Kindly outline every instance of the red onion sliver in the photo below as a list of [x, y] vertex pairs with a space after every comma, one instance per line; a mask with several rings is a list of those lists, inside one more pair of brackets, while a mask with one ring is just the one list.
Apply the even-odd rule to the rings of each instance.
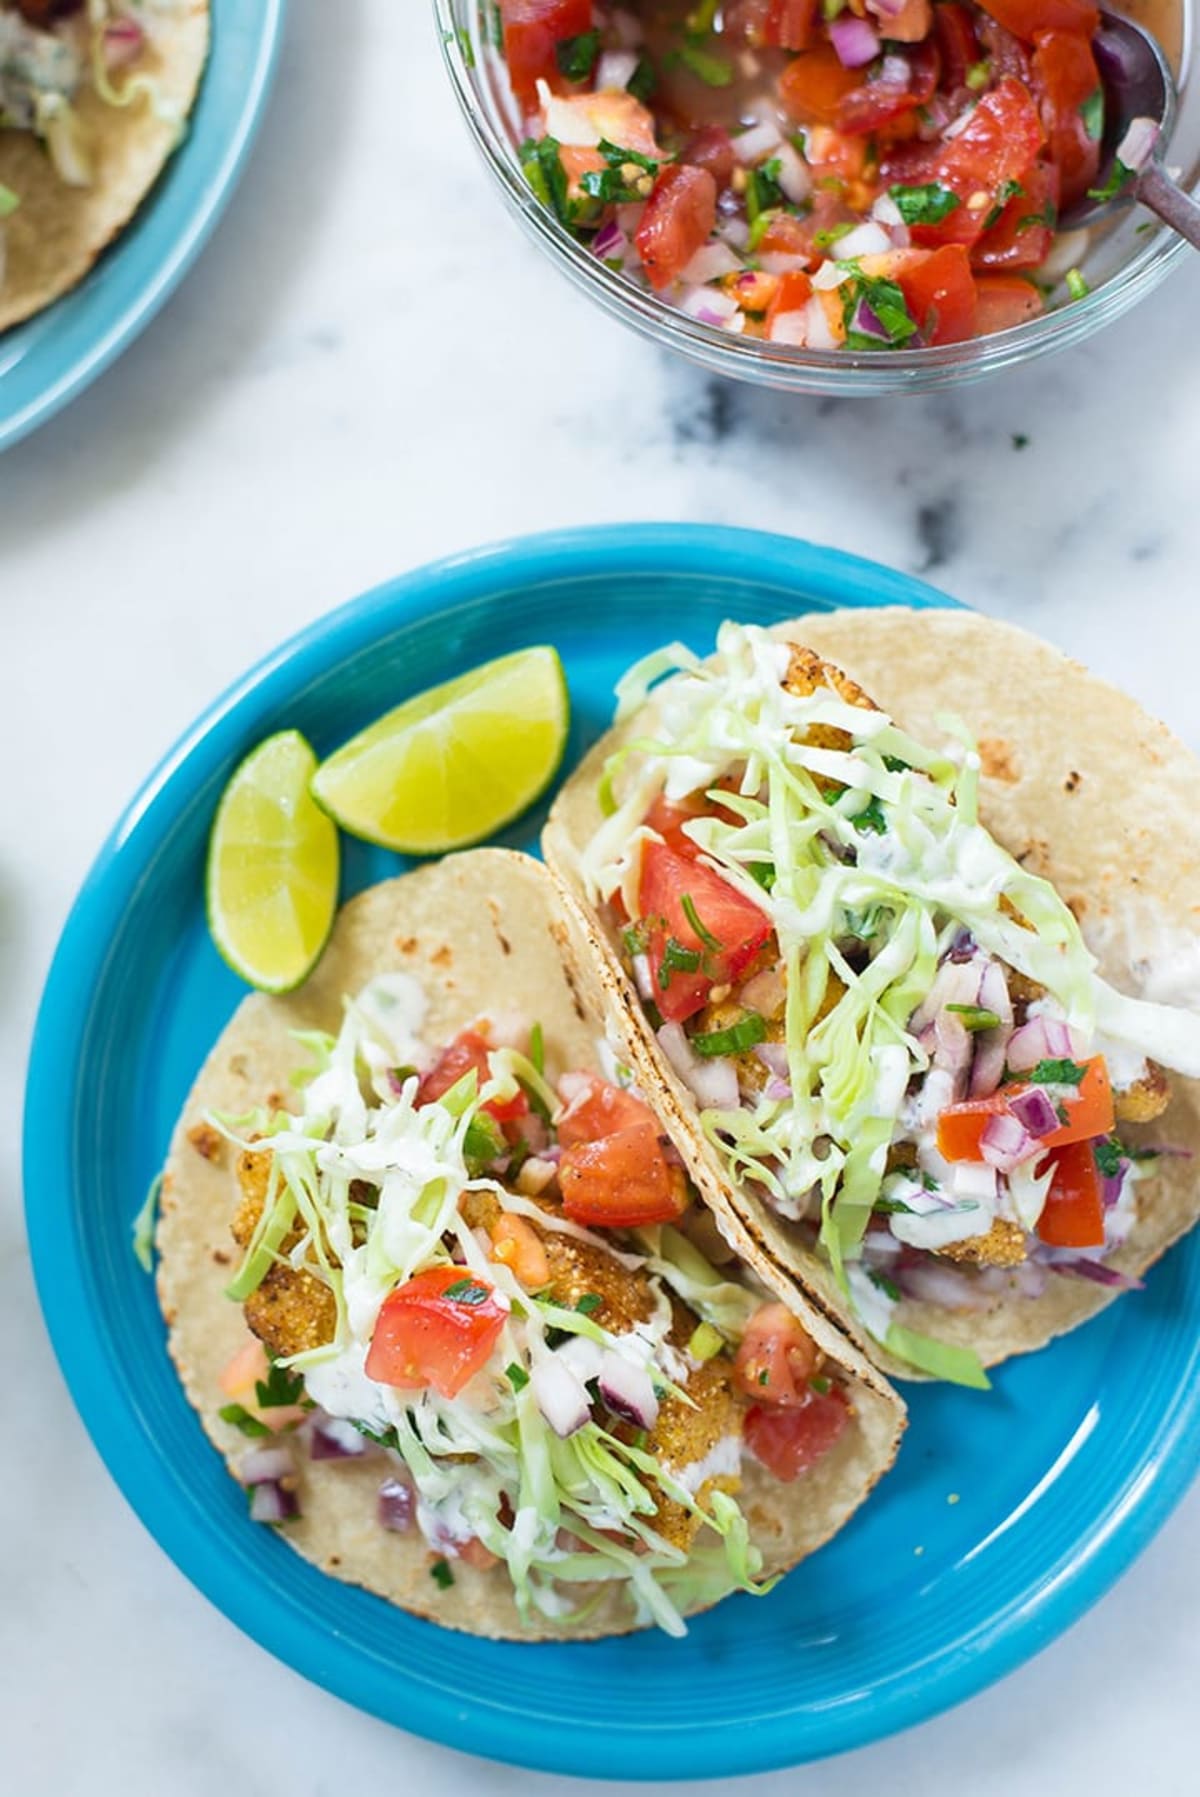
[[874, 28], [866, 19], [847, 14], [834, 19], [829, 26], [829, 36], [839, 60], [844, 67], [851, 69], [862, 67], [873, 61], [880, 48], [880, 39]]
[[354, 1459], [362, 1457], [372, 1451], [373, 1444], [346, 1419], [322, 1415], [312, 1420], [309, 1437], [309, 1454], [313, 1461]]
[[268, 1480], [254, 1485], [250, 1508], [251, 1521], [271, 1524], [284, 1522], [299, 1515], [299, 1503], [295, 1491], [284, 1487], [281, 1483], [275, 1480]]
[[1008, 1101], [1009, 1110], [1031, 1136], [1041, 1138], [1051, 1134], [1059, 1125], [1060, 1120], [1054, 1105], [1045, 1091], [1039, 1087], [1033, 1087], [1012, 1097]]
[[414, 1490], [407, 1482], [390, 1477], [381, 1484], [377, 1498], [377, 1520], [384, 1529], [394, 1532], [404, 1533], [411, 1529], [415, 1520], [416, 1498]]
[[635, 1365], [613, 1350], [608, 1350], [604, 1356], [598, 1378], [600, 1395], [609, 1410], [639, 1428], [651, 1429], [658, 1418], [659, 1406], [651, 1378], [646, 1369]]
[[980, 1147], [983, 1160], [998, 1171], [1007, 1173], [1037, 1152], [1038, 1140], [1030, 1135], [1017, 1118], [1007, 1113], [998, 1113], [989, 1119], [981, 1138]]
[[295, 1465], [290, 1449], [282, 1446], [274, 1445], [250, 1450], [238, 1463], [237, 1474], [239, 1481], [248, 1487], [277, 1481], [294, 1473]]

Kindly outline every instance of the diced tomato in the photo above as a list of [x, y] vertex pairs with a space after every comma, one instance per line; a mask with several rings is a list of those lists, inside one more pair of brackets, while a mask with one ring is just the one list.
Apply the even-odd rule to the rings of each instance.
[[822, 43], [794, 58], [786, 67], [780, 77], [779, 92], [784, 107], [793, 118], [802, 124], [818, 123], [837, 126], [842, 102], [860, 86], [860, 79], [857, 72], [844, 67], [830, 43]]
[[[771, 921], [756, 905], [711, 868], [653, 841], [643, 845], [639, 897], [640, 916], [650, 928], [649, 957], [655, 985], [655, 1001], [663, 1017], [680, 1022], [703, 1007], [713, 984], [736, 980], [771, 934]], [[687, 957], [697, 956], [696, 968], [673, 968], [665, 964], [669, 942], [673, 940]], [[704, 938], [694, 929], [684, 903], [686, 898], [701, 927]]]
[[406, 1389], [433, 1387], [446, 1398], [453, 1398], [486, 1363], [507, 1321], [508, 1311], [498, 1301], [493, 1287], [463, 1266], [427, 1268], [391, 1293], [381, 1307], [365, 1362], [366, 1376], [380, 1383]]
[[1027, 87], [1031, 86], [1031, 58], [1028, 46], [989, 13], [979, 15], [976, 26], [992, 81], [996, 83], [1007, 76], [1021, 81]]
[[702, 128], [693, 135], [682, 152], [681, 160], [687, 164], [707, 170], [712, 176], [719, 192], [730, 185], [736, 162], [732, 139], [725, 129], [716, 125], [709, 125]]
[[709, 808], [704, 794], [696, 793], [681, 801], [669, 801], [661, 793], [653, 802], [644, 821], [647, 827], [657, 832], [674, 852], [684, 857], [695, 857], [699, 852], [695, 843], [683, 831], [684, 824], [706, 814]]
[[[1042, 1151], [1110, 1134], [1114, 1124], [1114, 1107], [1110, 1080], [1103, 1056], [1094, 1057], [1083, 1063], [1086, 1070], [1074, 1095], [1061, 1100], [1068, 1120], [1041, 1139]], [[938, 1116], [938, 1150], [947, 1161], [982, 1160], [981, 1141], [989, 1121], [997, 1115], [1012, 1115], [1011, 1099], [1030, 1089], [1029, 1082], [1012, 1082], [988, 1097], [950, 1106]]]
[[265, 1348], [259, 1337], [248, 1334], [244, 1343], [224, 1367], [219, 1380], [220, 1390], [230, 1399], [241, 1399], [254, 1395], [256, 1383], [266, 1381], [270, 1370]]
[[937, 223], [912, 226], [913, 242], [933, 246], [945, 242], [972, 244], [982, 233], [986, 219], [1011, 182], [1021, 180], [1033, 164], [1044, 139], [1038, 111], [1028, 90], [1017, 80], [1006, 78], [994, 89], [983, 95], [964, 128], [951, 140], [933, 144], [903, 145], [886, 156], [883, 171], [886, 183], [919, 184], [939, 182], [957, 194], [960, 204]]
[[980, 61], [980, 49], [971, 10], [953, 0], [934, 8], [934, 32], [942, 62], [942, 84], [946, 93], [953, 94], [966, 87], [968, 71]]
[[845, 1431], [850, 1419], [849, 1403], [840, 1387], [833, 1385], [827, 1394], [811, 1393], [806, 1403], [796, 1409], [753, 1405], [747, 1413], [744, 1425], [745, 1440], [752, 1453], [782, 1482], [791, 1482], [815, 1465], [830, 1451]]
[[1032, 43], [1039, 32], [1064, 30], [1078, 32], [1090, 37], [1096, 30], [1099, 20], [1098, 10], [1087, 0], [988, 0], [986, 10], [1003, 26], [1020, 38]]
[[878, 7], [876, 13], [880, 35], [886, 39], [906, 44], [917, 44], [930, 34], [933, 24], [933, 9], [930, 0], [903, 0], [898, 11], [885, 10], [881, 3]]
[[748, 1396], [763, 1404], [794, 1406], [806, 1404], [811, 1393], [808, 1382], [815, 1370], [817, 1353], [815, 1344], [794, 1313], [783, 1303], [773, 1302], [762, 1305], [750, 1320], [736, 1353], [732, 1375], [735, 1386]]
[[1039, 267], [1050, 250], [1058, 210], [1059, 180], [1057, 169], [1045, 160], [1038, 160], [1022, 180], [1023, 192], [1009, 201], [994, 224], [971, 249], [972, 266], [991, 269]]
[[1044, 301], [1038, 289], [1028, 280], [1018, 274], [985, 274], [976, 278], [977, 297], [976, 330], [980, 336], [1014, 327], [1040, 315], [1044, 310]]
[[716, 222], [717, 184], [709, 170], [685, 164], [670, 164], [660, 169], [635, 234], [635, 245], [650, 284], [657, 290], [665, 289], [677, 278], [695, 253], [707, 242]]
[[503, 28], [504, 53], [515, 98], [525, 109], [532, 110], [536, 103], [536, 82], [542, 78], [556, 88], [563, 85], [555, 56], [558, 42], [586, 33], [592, 27], [592, 0], [500, 0], [500, 11]]
[[659, 1137], [659, 1126], [654, 1121], [637, 1123], [597, 1140], [581, 1142], [564, 1150], [559, 1163], [559, 1181], [565, 1215], [578, 1224], [611, 1228], [630, 1228], [678, 1220], [688, 1205], [686, 1183], [679, 1169], [668, 1166]]
[[[418, 1089], [417, 1104], [422, 1107], [439, 1099], [470, 1071], [476, 1071], [480, 1090], [491, 1076], [488, 1062], [489, 1044], [479, 1032], [466, 1028], [441, 1054], [433, 1066], [421, 1079]], [[519, 1089], [511, 1099], [493, 1099], [481, 1108], [499, 1122], [510, 1122], [528, 1113], [529, 1105], [525, 1093]]]
[[1097, 179], [1100, 162], [1100, 131], [1091, 137], [1085, 117], [1089, 101], [1103, 92], [1096, 61], [1088, 38], [1079, 31], [1046, 30], [1037, 33], [1033, 58], [1033, 79], [1051, 159], [1060, 173], [1062, 206], [1069, 207], [1082, 198]]
[[782, 275], [766, 315], [768, 334], [776, 318], [782, 315], [803, 310], [812, 294], [812, 281], [805, 271], [787, 271]]
[[839, 103], [835, 122], [838, 130], [846, 134], [862, 136], [874, 134], [892, 125], [905, 114], [913, 112], [928, 102], [937, 87], [940, 70], [940, 54], [932, 40], [917, 45], [906, 55], [897, 54], [887, 59], [884, 66], [894, 63], [898, 72], [902, 64], [906, 72], [903, 79], [872, 79], [848, 92]]
[[489, 1229], [492, 1244], [490, 1259], [508, 1266], [520, 1283], [530, 1290], [539, 1290], [550, 1282], [550, 1266], [541, 1238], [531, 1223], [513, 1212], [501, 1212]]
[[970, 339], [975, 333], [976, 295], [966, 249], [958, 244], [942, 246], [917, 264], [897, 274], [896, 279], [903, 293], [909, 313], [920, 329], [925, 342], [934, 345], [956, 343]]
[[1058, 1150], [1054, 1156], [1054, 1174], [1037, 1228], [1040, 1239], [1055, 1247], [1101, 1247], [1105, 1240], [1102, 1178], [1095, 1157], [1094, 1142], [1087, 1140], [1072, 1143]]
[[565, 1108], [557, 1119], [556, 1128], [559, 1144], [564, 1148], [601, 1139], [633, 1126], [655, 1123], [653, 1113], [635, 1094], [616, 1086], [590, 1072], [574, 1071], [563, 1075], [559, 1082], [559, 1095]]
[[809, 46], [818, 15], [820, 0], [773, 0], [766, 27], [765, 44], [797, 52], [806, 50]]

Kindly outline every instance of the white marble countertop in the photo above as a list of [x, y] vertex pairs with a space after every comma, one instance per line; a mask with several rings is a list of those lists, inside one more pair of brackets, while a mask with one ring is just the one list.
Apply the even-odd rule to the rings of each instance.
[[[78, 1422], [38, 1320], [20, 1216], [16, 1120], [33, 1009], [60, 925], [97, 845], [136, 784], [189, 718], [273, 643], [339, 601], [408, 566], [475, 541], [560, 524], [623, 518], [713, 519], [807, 535], [929, 575], [963, 599], [1032, 626], [1122, 681], [1200, 747], [1195, 701], [1200, 518], [1195, 479], [1200, 360], [1189, 354], [1200, 284], [1196, 263], [1093, 346], [988, 386], [925, 401], [820, 404], [725, 387], [663, 357], [586, 306], [527, 245], [487, 187], [443, 81], [426, 0], [295, 0], [278, 89], [253, 164], [222, 228], [179, 295], [125, 359], [67, 413], [0, 463], [0, 581], [6, 822], [0, 847], [0, 1078], [8, 1127], [0, 1154], [0, 1364], [5, 1365], [0, 1503], [0, 1715], [5, 1787], [26, 1797], [250, 1797], [384, 1788], [427, 1793], [544, 1791], [564, 1783], [466, 1761], [357, 1715], [269, 1658], [201, 1600], [141, 1528], [100, 1465]], [[1200, 1657], [1200, 1490], [1105, 1601], [1037, 1660], [952, 1715], [826, 1766], [726, 1788], [900, 1797], [1194, 1794]]]

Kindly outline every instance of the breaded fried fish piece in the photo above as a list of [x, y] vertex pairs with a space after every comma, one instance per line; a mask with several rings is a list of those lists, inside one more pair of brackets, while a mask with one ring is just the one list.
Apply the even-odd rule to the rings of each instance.
[[[336, 1332], [336, 1305], [332, 1291], [321, 1279], [303, 1268], [295, 1269], [278, 1261], [272, 1265], [257, 1289], [248, 1296], [243, 1307], [246, 1323], [274, 1358], [285, 1358], [332, 1342]], [[242, 1196], [231, 1226], [234, 1239], [245, 1250], [261, 1217], [268, 1190], [272, 1159], [270, 1152], [249, 1150], [239, 1157], [235, 1171]], [[283, 1240], [280, 1251], [284, 1255], [300, 1240], [301, 1228], [296, 1224]]]

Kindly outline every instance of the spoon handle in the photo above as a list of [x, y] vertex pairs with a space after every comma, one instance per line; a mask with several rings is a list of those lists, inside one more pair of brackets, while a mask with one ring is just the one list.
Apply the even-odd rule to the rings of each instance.
[[1173, 181], [1161, 164], [1152, 160], [1139, 177], [1136, 190], [1137, 198], [1195, 247], [1200, 249], [1200, 205]]

